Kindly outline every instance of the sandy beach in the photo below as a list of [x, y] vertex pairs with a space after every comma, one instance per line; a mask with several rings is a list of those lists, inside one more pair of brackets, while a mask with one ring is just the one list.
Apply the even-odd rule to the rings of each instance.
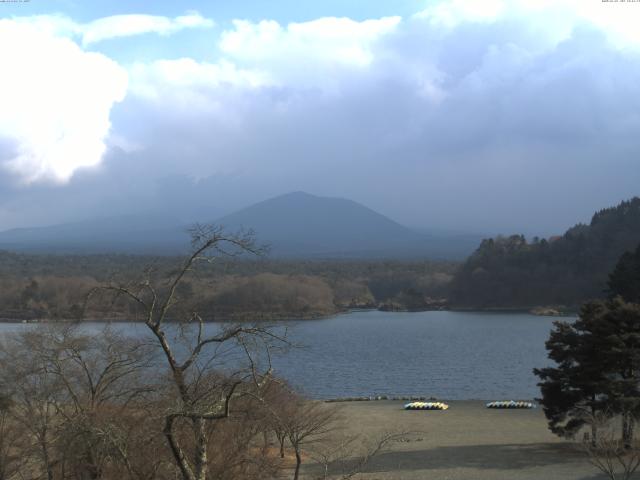
[[[592, 480], [605, 478], [586, 460], [585, 455], [571, 442], [559, 438], [549, 432], [542, 410], [538, 408], [530, 410], [493, 410], [485, 408], [485, 401], [449, 401], [450, 409], [445, 411], [405, 411], [402, 407], [404, 402], [390, 401], [367, 402], [349, 402], [340, 404], [347, 421], [349, 433], [361, 433], [374, 437], [388, 431], [419, 431], [410, 442], [394, 442], [389, 449], [372, 460], [363, 478], [386, 480], [406, 479], [461, 480], [485, 479], [502, 480]], [[309, 478], [313, 478], [313, 468], [309, 463], [305, 469]]]

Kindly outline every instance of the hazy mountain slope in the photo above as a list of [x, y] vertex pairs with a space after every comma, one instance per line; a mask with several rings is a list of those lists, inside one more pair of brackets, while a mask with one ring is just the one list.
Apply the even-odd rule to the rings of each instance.
[[13, 229], [0, 233], [0, 249], [28, 252], [41, 252], [70, 254], [105, 253], [147, 253], [154, 254], [183, 253], [188, 246], [188, 238], [185, 227], [176, 226], [175, 220], [159, 215], [129, 216], [95, 219], [78, 222], [42, 227]]
[[426, 251], [426, 237], [419, 234], [358, 203], [346, 199], [319, 197], [299, 192], [284, 195], [264, 201], [222, 218], [217, 222], [231, 229], [243, 228], [254, 228], [259, 239], [272, 245], [273, 255], [314, 256], [339, 256], [395, 255], [406, 256]]
[[[430, 235], [414, 231], [352, 200], [313, 196], [299, 191], [266, 200], [219, 219], [214, 223], [222, 224], [230, 231], [253, 228], [259, 241], [270, 245], [272, 257], [319, 258], [407, 258], [462, 259], [470, 253], [480, 238], [471, 236]], [[188, 247], [188, 237], [185, 226], [180, 226], [176, 221], [161, 215], [149, 215], [96, 219], [75, 223], [46, 227], [19, 229], [0, 232], [0, 249], [37, 252], [70, 253], [94, 253], [113, 252], [167, 254], [184, 253]]]
[[231, 229], [244, 228], [254, 228], [259, 239], [271, 245], [272, 255], [292, 257], [373, 258], [436, 258], [461, 259], [470, 254], [481, 237], [464, 235], [430, 235], [414, 231], [356, 202], [347, 199], [320, 197], [301, 192], [294, 192], [264, 201], [222, 218], [217, 222]]
[[539, 305], [563, 305], [574, 307], [590, 298], [601, 297], [605, 294], [607, 277], [623, 253], [635, 249], [640, 242], [640, 198], [634, 198], [618, 205], [595, 213], [589, 225], [579, 224], [571, 228], [561, 237], [529, 242], [521, 235], [485, 240], [457, 273], [452, 286], [452, 299], [456, 305], [471, 307], [527, 308]]

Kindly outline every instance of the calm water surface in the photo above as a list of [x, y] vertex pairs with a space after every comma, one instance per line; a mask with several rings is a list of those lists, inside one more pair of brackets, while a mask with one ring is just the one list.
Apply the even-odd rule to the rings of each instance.
[[425, 395], [448, 399], [479, 399], [512, 398], [529, 399], [540, 395], [532, 369], [548, 364], [544, 343], [555, 319], [524, 314], [510, 314], [450, 312], [395, 313], [371, 311], [352, 313], [318, 321], [297, 322], [291, 334], [298, 342], [308, 346], [275, 360], [275, 366], [280, 373], [311, 396], [323, 398], [330, 397], [386, 394], [391, 395]]
[[[540, 395], [531, 369], [548, 364], [544, 345], [555, 318], [508, 313], [434, 312], [403, 313], [367, 311], [350, 313], [322, 320], [289, 322], [289, 335], [295, 343], [302, 346], [272, 360], [276, 373], [284, 377], [307, 394], [317, 398], [372, 395], [424, 395], [447, 399], [531, 399]], [[0, 332], [30, 327], [16, 324], [0, 324]], [[122, 328], [139, 332], [141, 327], [125, 323]]]

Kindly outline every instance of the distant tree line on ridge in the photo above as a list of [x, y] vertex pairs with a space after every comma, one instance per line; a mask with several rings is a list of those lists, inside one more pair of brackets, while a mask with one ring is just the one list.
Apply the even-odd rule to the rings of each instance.
[[452, 305], [476, 308], [530, 308], [542, 305], [556, 305], [574, 309], [587, 300], [601, 297], [607, 289], [607, 277], [622, 254], [635, 249], [640, 243], [640, 198], [636, 197], [617, 206], [601, 210], [594, 215], [589, 225], [579, 224], [568, 230], [563, 236], [547, 240], [535, 238], [529, 243], [522, 234], [485, 240], [460, 268], [453, 279], [449, 294]]
[[[359, 261], [285, 261], [234, 259], [223, 259], [214, 265], [204, 265], [197, 274], [181, 284], [179, 295], [184, 308], [198, 309], [207, 320], [265, 320], [295, 318], [312, 318], [333, 314], [352, 308], [376, 308], [382, 305], [392, 309], [423, 309], [434, 298], [443, 298], [457, 265], [449, 262]], [[126, 281], [147, 268], [152, 268], [157, 276], [170, 276], [178, 258], [128, 255], [35, 255], [0, 252], [0, 317], [9, 320], [58, 319], [74, 319], [83, 313], [90, 318], [104, 317], [107, 313], [119, 319], [137, 319], [136, 306], [120, 302], [115, 305], [94, 303], [84, 313], [86, 292], [97, 285], [109, 281]]]

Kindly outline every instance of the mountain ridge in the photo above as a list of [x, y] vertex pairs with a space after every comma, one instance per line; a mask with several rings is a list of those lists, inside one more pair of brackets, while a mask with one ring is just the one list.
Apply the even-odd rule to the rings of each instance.
[[[214, 223], [222, 225], [231, 231], [242, 228], [255, 230], [259, 243], [270, 243], [272, 256], [291, 258], [426, 258], [447, 259], [462, 258], [471, 252], [479, 240], [480, 236], [439, 236], [420, 233], [402, 225], [372, 209], [349, 199], [317, 196], [298, 191], [277, 196], [248, 206], [218, 219]], [[176, 220], [155, 214], [111, 217], [50, 226], [14, 229], [0, 232], [0, 249], [27, 252], [62, 253], [121, 253], [182, 254], [188, 250], [189, 239], [186, 233], [187, 225], [179, 225]]]

